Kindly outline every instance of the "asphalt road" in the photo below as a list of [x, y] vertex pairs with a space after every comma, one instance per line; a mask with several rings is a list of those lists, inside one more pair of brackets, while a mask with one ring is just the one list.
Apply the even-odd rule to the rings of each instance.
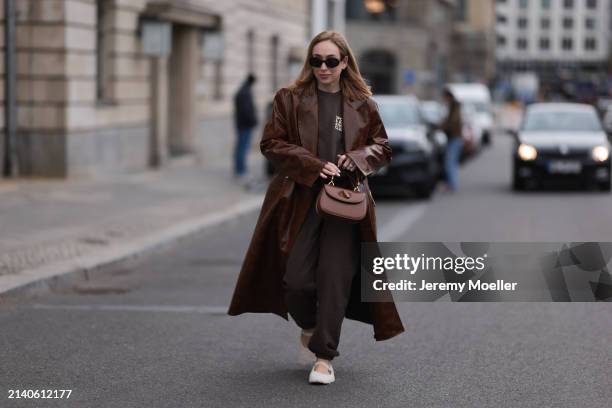
[[[14, 299], [0, 306], [0, 407], [413, 407], [604, 407], [612, 401], [612, 306], [608, 303], [397, 303], [407, 332], [388, 341], [375, 343], [370, 326], [345, 319], [338, 358], [333, 362], [338, 381], [330, 386], [312, 386], [307, 383], [308, 368], [297, 364], [298, 330], [294, 323], [269, 314], [226, 315], [227, 307], [257, 214], [253, 213], [181, 242], [174, 247], [129, 264], [116, 265], [77, 287], [26, 299]], [[438, 194], [430, 201], [377, 199], [378, 225], [382, 241], [612, 241], [612, 194], [569, 190], [517, 193], [510, 191], [509, 138], [498, 136], [493, 145], [462, 167], [458, 194]], [[9, 390], [43, 389], [72, 389], [70, 399], [9, 399]]]

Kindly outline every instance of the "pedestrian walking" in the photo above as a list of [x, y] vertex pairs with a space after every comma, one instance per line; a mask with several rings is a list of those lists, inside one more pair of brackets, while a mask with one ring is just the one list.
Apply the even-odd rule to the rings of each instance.
[[253, 74], [249, 74], [236, 93], [234, 97], [234, 119], [237, 136], [235, 145], [233, 158], [234, 166], [234, 176], [240, 181], [244, 182], [248, 176], [247, 157], [250, 146], [253, 128], [258, 124], [255, 105], [252, 92], [252, 85], [256, 82], [256, 78]]
[[[250, 312], [270, 312], [287, 319], [289, 314], [301, 329], [298, 344], [310, 351], [313, 365], [308, 378], [311, 383], [329, 384], [336, 379], [331, 362], [337, 356], [342, 322], [344, 317], [372, 325], [376, 341], [385, 340], [400, 334], [404, 329], [390, 293], [380, 302], [361, 302], [360, 242], [377, 242], [374, 200], [370, 194], [367, 177], [391, 161], [391, 153], [386, 132], [370, 90], [361, 76], [355, 57], [342, 35], [332, 31], [323, 31], [311, 41], [301, 73], [291, 86], [279, 90], [274, 97], [272, 114], [264, 129], [260, 147], [262, 152], [272, 163], [276, 171], [269, 184], [260, 214], [238, 278], [228, 313], [234, 315]], [[315, 209], [316, 198], [323, 185], [344, 173], [351, 181], [361, 177], [361, 187], [367, 194], [367, 215], [361, 222], [353, 224], [319, 217]]]
[[463, 147], [461, 108], [460, 104], [448, 88], [443, 93], [445, 102], [447, 106], [448, 113], [445, 119], [440, 126], [441, 130], [447, 135], [447, 144], [445, 156], [445, 168], [447, 185], [449, 190], [453, 192], [456, 191], [458, 183], [458, 174], [459, 162]]

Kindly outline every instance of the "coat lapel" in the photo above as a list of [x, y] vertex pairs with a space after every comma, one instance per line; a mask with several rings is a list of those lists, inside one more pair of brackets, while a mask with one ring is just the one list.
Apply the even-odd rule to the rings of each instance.
[[315, 155], [317, 155], [318, 129], [318, 112], [316, 91], [306, 95], [304, 95], [300, 98], [297, 111], [298, 121], [298, 130], [299, 136], [302, 146]]
[[345, 151], [347, 152], [355, 148], [355, 144], [358, 138], [358, 134], [360, 127], [360, 118], [358, 110], [359, 106], [364, 102], [357, 100], [349, 100], [345, 96], [343, 104], [343, 120]]

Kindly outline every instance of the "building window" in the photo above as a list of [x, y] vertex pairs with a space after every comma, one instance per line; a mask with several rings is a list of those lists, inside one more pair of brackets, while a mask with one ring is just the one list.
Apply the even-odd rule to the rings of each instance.
[[592, 9], [596, 9], [597, 7], [597, 1], [595, 0], [587, 0], [587, 8]]
[[112, 30], [110, 17], [111, 19], [110, 1], [104, 0], [97, 0], [96, 29], [96, 99], [100, 102], [109, 102], [111, 98], [111, 65], [111, 43], [112, 39], [110, 35]]
[[[347, 0], [345, 4], [345, 14], [347, 20], [357, 20], [364, 19], [365, 15], [365, 9], [362, 1], [358, 0]], [[308, 0], [308, 10], [312, 12], [312, 6], [313, 0]]]
[[565, 38], [562, 39], [562, 41], [561, 45], [563, 50], [571, 50], [573, 47], [573, 40], [570, 38], [565, 37]]
[[457, 2], [456, 19], [459, 21], [466, 21], [467, 19], [468, 12], [467, 8], [469, 3], [465, 0], [460, 0]]
[[497, 45], [501, 47], [501, 46], [505, 46], [507, 41], [506, 42], [506, 37], [499, 35], [497, 37]]
[[528, 6], [528, 0], [519, 0], [519, 7], [523, 9], [526, 9]]
[[397, 14], [398, 0], [347, 0], [345, 6], [347, 20], [378, 21], [393, 21], [397, 20]]
[[274, 35], [271, 39], [271, 82], [272, 90], [271, 88], [272, 94], [276, 92], [279, 86], [278, 64], [279, 60], [279, 35]]
[[518, 38], [516, 42], [516, 45], [518, 49], [523, 50], [527, 49], [528, 43], [526, 38]]
[[590, 38], [586, 38], [584, 44], [584, 48], [587, 50], [596, 50], [596, 39], [591, 37]]
[[595, 29], [595, 19], [593, 18], [586, 18], [585, 21], [585, 27], [588, 29]]
[[359, 62], [359, 67], [364, 77], [369, 79], [374, 93], [383, 94], [389, 94], [397, 92], [396, 77], [398, 66], [397, 58], [393, 53], [375, 48], [362, 52]]
[[497, 23], [504, 24], [507, 22], [507, 17], [503, 15], [499, 15], [499, 13], [496, 18], [497, 22]]
[[563, 28], [567, 29], [571, 29], [573, 26], [573, 19], [568, 17], [564, 18], [563, 19], [563, 23], [562, 21]]
[[546, 50], [550, 49], [550, 39], [548, 38], [540, 38], [539, 42], [539, 46], [541, 50]]
[[540, 23], [540, 25], [542, 29], [549, 29], [550, 27], [550, 19], [548, 18], [541, 18]]
[[528, 23], [528, 22], [527, 18], [522, 17], [518, 19], [517, 22], [518, 27], [523, 29], [527, 27]]
[[574, 1], [572, 0], [564, 0], [563, 3], [564, 8], [567, 9], [572, 9], [574, 5]]
[[247, 31], [247, 61], [248, 71], [249, 73], [253, 73], [255, 72], [254, 55], [254, 49], [255, 35], [254, 31], [251, 29]]
[[542, 9], [550, 9], [551, 3], [551, 1], [549, 0], [541, 0], [541, 5]]

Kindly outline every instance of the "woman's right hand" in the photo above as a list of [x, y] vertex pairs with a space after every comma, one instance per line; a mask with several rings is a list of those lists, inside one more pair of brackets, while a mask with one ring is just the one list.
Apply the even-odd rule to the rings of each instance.
[[341, 174], [340, 170], [334, 163], [330, 162], [326, 162], [326, 163], [321, 172], [320, 175], [321, 178], [326, 179], [330, 176], [340, 176]]

